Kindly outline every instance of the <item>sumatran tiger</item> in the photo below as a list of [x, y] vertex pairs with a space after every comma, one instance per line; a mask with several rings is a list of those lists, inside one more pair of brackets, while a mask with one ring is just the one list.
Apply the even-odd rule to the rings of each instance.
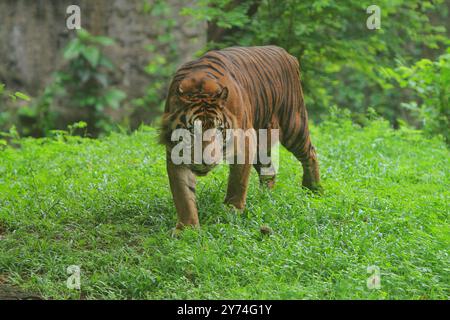
[[[257, 129], [279, 130], [279, 140], [303, 165], [303, 186], [314, 191], [320, 190], [318, 159], [315, 150], [311, 142], [308, 127], [308, 120], [300, 80], [299, 64], [296, 58], [289, 54], [282, 48], [274, 46], [261, 46], [259, 47], [233, 47], [208, 52], [198, 59], [184, 64], [176, 71], [169, 88], [161, 127], [160, 142], [166, 146], [166, 160], [170, 186], [178, 216], [177, 229], [181, 229], [185, 226], [199, 226], [198, 214], [195, 195], [196, 175], [206, 175], [216, 164], [175, 164], [171, 157], [175, 143], [172, 138], [173, 130], [182, 128], [193, 132], [194, 123], [200, 122], [203, 130], [212, 129], [221, 131], [228, 129]], [[271, 188], [275, 181], [275, 173], [268, 176], [261, 174], [263, 165], [257, 161], [252, 161], [255, 154], [250, 152], [244, 163], [230, 164], [230, 169], [225, 203], [240, 209], [244, 208], [252, 164], [260, 176], [260, 183]], [[246, 148], [253, 140], [257, 148], [263, 145], [261, 141], [247, 139]], [[271, 146], [277, 141], [268, 141], [265, 145], [270, 153]], [[202, 142], [202, 148], [207, 147], [208, 143]]]

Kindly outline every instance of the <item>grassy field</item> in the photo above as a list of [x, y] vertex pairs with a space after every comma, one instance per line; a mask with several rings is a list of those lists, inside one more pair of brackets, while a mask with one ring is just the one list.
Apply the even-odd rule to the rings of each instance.
[[[205, 178], [200, 178], [197, 193], [202, 227], [199, 231], [187, 230], [177, 238], [171, 238], [171, 229], [175, 226], [176, 216], [168, 186], [163, 148], [155, 143], [156, 130], [145, 128], [131, 135], [114, 134], [99, 140], [77, 138], [36, 140], [23, 138], [20, 149], [7, 148], [0, 152], [0, 285], [16, 286], [23, 291], [37, 293], [45, 298], [166, 299], [222, 298], [229, 299], [448, 299], [450, 291], [449, 264], [449, 222], [450, 152], [440, 139], [426, 140], [418, 131], [406, 130], [392, 131], [383, 121], [375, 121], [362, 130], [343, 120], [339, 125], [330, 123], [313, 128], [313, 140], [318, 150], [325, 195], [313, 195], [300, 188], [301, 168], [295, 159], [282, 148], [277, 186], [270, 193], [259, 188], [256, 173], [252, 174], [246, 210], [239, 215], [221, 204], [225, 195], [227, 169], [224, 165]], [[66, 288], [67, 268], [71, 265], [81, 266], [81, 291]], [[375, 265], [381, 270], [381, 289], [369, 289], [367, 267]], [[262, 226], [272, 229], [271, 235], [260, 232]]]

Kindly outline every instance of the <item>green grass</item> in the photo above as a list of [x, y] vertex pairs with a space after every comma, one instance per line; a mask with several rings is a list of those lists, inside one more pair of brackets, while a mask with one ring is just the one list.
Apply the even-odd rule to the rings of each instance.
[[[277, 185], [270, 193], [259, 188], [256, 173], [252, 173], [246, 210], [239, 215], [222, 205], [226, 187], [227, 168], [222, 166], [204, 178], [200, 178], [197, 192], [201, 225], [200, 231], [186, 230], [177, 238], [171, 238], [171, 230], [176, 224], [176, 215], [168, 187], [163, 148], [156, 144], [156, 131], [146, 128], [129, 136], [118, 134], [99, 140], [71, 138], [67, 141], [22, 139], [20, 149], [8, 148], [0, 152], [0, 235], [0, 274], [8, 283], [49, 298], [79, 298], [81, 293], [66, 288], [68, 265], [81, 265], [82, 296], [88, 298], [125, 299], [193, 299], [198, 298], [247, 299], [448, 299], [450, 291], [449, 266], [449, 150], [440, 139], [425, 139], [418, 131], [408, 130], [392, 131], [383, 121], [375, 121], [363, 129], [344, 121], [340, 125], [329, 123], [313, 128], [313, 140], [318, 150], [325, 195], [313, 195], [300, 188], [301, 168], [292, 155], [282, 149]], [[377, 265], [381, 271], [381, 290], [367, 289], [367, 266]], [[270, 235], [261, 234], [260, 226], [269, 226], [274, 232]]]

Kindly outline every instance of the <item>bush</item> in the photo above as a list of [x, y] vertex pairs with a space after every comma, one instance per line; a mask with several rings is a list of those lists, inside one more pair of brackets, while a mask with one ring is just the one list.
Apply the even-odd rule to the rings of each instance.
[[433, 135], [441, 134], [447, 143], [450, 143], [450, 48], [448, 48], [447, 53], [442, 55], [435, 61], [431, 61], [428, 59], [422, 59], [410, 67], [403, 65], [394, 70], [386, 68], [383, 70], [385, 75], [389, 78], [393, 79], [399, 84], [401, 88], [407, 88], [413, 91], [417, 99], [408, 103], [401, 104], [402, 106], [410, 111], [414, 117], [427, 134]]
[[440, 53], [448, 38], [444, 26], [449, 14], [445, 1], [400, 0], [396, 1], [385, 0], [375, 2], [381, 8], [381, 28], [377, 30], [370, 30], [365, 26], [369, 15], [366, 10], [370, 3], [355, 0], [349, 1], [315, 1], [293, 0], [280, 1], [266, 0], [200, 0], [195, 8], [186, 8], [183, 12], [200, 21], [208, 21], [210, 31], [209, 48], [223, 47], [233, 45], [262, 45], [273, 44], [281, 46], [298, 58], [300, 62], [306, 102], [312, 119], [319, 120], [327, 111], [331, 105], [348, 108], [354, 113], [358, 112], [364, 114], [370, 106], [386, 118], [392, 120], [403, 116], [399, 107], [403, 97], [397, 92], [384, 92], [383, 82], [378, 72], [378, 67], [395, 67], [395, 60], [410, 62], [417, 60], [426, 53], [432, 56]]
[[67, 45], [64, 51], [64, 58], [67, 62], [67, 67], [57, 73], [55, 81], [56, 85], [62, 92], [63, 101], [73, 108], [78, 108], [85, 109], [89, 116], [84, 120], [88, 121], [89, 128], [95, 128], [97, 133], [112, 130], [112, 122], [108, 114], [108, 108], [114, 109], [118, 109], [122, 101], [127, 97], [123, 91], [110, 87], [109, 78], [109, 73], [114, 70], [114, 66], [106, 56], [102, 54], [101, 47], [108, 46], [114, 44], [113, 40], [109, 38], [101, 36], [94, 36], [83, 30], [78, 30], [78, 36]]
[[31, 102], [31, 98], [24, 93], [19, 91], [13, 92], [7, 89], [5, 85], [0, 83], [0, 131], [16, 130], [16, 124], [18, 125], [23, 134], [28, 135], [35, 133], [37, 129], [34, 122], [30, 123], [26, 123], [28, 118], [34, 118], [35, 116], [34, 110], [30, 106]]

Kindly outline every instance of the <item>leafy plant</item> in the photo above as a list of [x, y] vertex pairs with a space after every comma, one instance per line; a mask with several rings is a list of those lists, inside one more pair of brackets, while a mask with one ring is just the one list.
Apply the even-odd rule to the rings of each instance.
[[4, 84], [0, 84], [0, 132], [13, 129], [15, 131], [17, 130], [15, 124], [19, 125], [21, 130], [23, 134], [30, 134], [35, 128], [32, 126], [28, 126], [21, 121], [25, 117], [30, 116], [34, 116], [34, 112], [29, 103], [33, 100], [25, 93], [18, 91], [12, 91], [8, 90]]
[[415, 118], [416, 121], [420, 123], [425, 132], [429, 134], [442, 134], [447, 143], [450, 143], [450, 48], [448, 48], [446, 53], [438, 57], [437, 61], [432, 61], [428, 59], [422, 59], [411, 66], [402, 65], [395, 69], [385, 68], [382, 70], [385, 76], [396, 81], [401, 88], [407, 88], [413, 91], [417, 99], [404, 104], [403, 102], [402, 106], [410, 111]]
[[[369, 16], [365, 11], [371, 3], [356, 0], [346, 1], [331, 1], [327, 0], [315, 1], [293, 0], [280, 1], [270, 0], [202, 0], [197, 2], [195, 7], [185, 8], [182, 12], [199, 21], [206, 21], [217, 30], [210, 39], [209, 48], [219, 48], [234, 45], [263, 45], [272, 44], [281, 46], [299, 59], [306, 100], [312, 118], [317, 119], [328, 110], [329, 106], [334, 104], [364, 114], [368, 107], [373, 107], [379, 113], [392, 120], [401, 115], [400, 104], [402, 97], [398, 92], [384, 92], [383, 81], [377, 72], [379, 66], [394, 67], [396, 59], [409, 62], [416, 60], [425, 52], [435, 55], [448, 38], [443, 26], [449, 14], [445, 1], [400, 0], [396, 1], [382, 0], [375, 3], [381, 8], [381, 30], [369, 30], [365, 24]], [[437, 21], [436, 25], [430, 21]]]
[[171, 77], [175, 71], [180, 57], [179, 47], [177, 43], [177, 39], [174, 31], [177, 24], [177, 20], [174, 16], [174, 9], [172, 5], [162, 0], [158, 0], [150, 2], [146, 0], [143, 3], [143, 13], [153, 18], [158, 19], [161, 30], [155, 41], [145, 46], [146, 50], [152, 54], [152, 58], [144, 69], [147, 74], [151, 76], [152, 81], [147, 87], [145, 96], [133, 100], [133, 105], [139, 108], [145, 109], [144, 111], [150, 112], [153, 117], [160, 114], [163, 111], [165, 99], [169, 82]]
[[55, 81], [57, 85], [58, 89], [62, 89], [64, 100], [73, 108], [81, 108], [86, 110], [88, 116], [86, 118], [92, 127], [97, 129], [97, 133], [101, 131], [109, 131], [112, 127], [112, 123], [107, 111], [110, 109], [118, 109], [123, 101], [126, 97], [125, 93], [119, 89], [111, 88], [109, 78], [114, 67], [110, 60], [102, 53], [101, 48], [107, 46], [114, 44], [113, 40], [107, 37], [101, 36], [94, 36], [85, 30], [79, 30], [77, 37], [70, 42], [64, 50], [64, 58], [67, 62], [67, 66], [61, 71], [57, 73]]

